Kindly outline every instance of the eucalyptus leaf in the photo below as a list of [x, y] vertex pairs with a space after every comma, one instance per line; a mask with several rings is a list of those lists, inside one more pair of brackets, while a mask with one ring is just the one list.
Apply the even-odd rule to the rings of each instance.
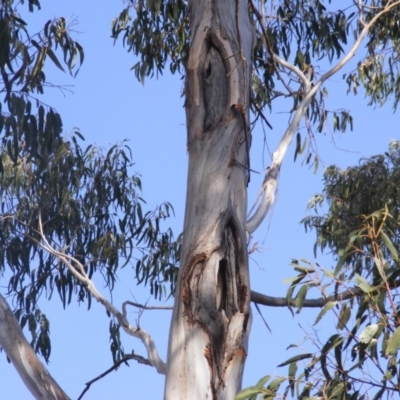
[[327, 312], [337, 305], [339, 303], [336, 301], [330, 301], [326, 303], [318, 315], [313, 325], [317, 325], [320, 320], [325, 316]]
[[400, 328], [397, 328], [393, 334], [390, 337], [387, 342], [387, 343], [386, 347], [384, 351], [385, 356], [394, 355], [396, 355], [398, 350], [400, 346]]
[[366, 327], [360, 335], [359, 338], [360, 342], [366, 344], [370, 343], [370, 342], [375, 335], [378, 331], [379, 329], [379, 325], [377, 324], [371, 324]]

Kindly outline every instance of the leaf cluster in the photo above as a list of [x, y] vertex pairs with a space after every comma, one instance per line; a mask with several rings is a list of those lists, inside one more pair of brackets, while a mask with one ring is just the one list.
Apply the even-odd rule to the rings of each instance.
[[[44, 88], [48, 83], [43, 69], [47, 56], [60, 70], [65, 71], [56, 54], [56, 50], [61, 50], [64, 63], [71, 74], [77, 66], [77, 59], [79, 55], [79, 65], [82, 65], [84, 58], [84, 51], [80, 44], [71, 38], [65, 18], [60, 18], [47, 21], [42, 31], [32, 36], [28, 32], [26, 23], [18, 12], [18, 6], [12, 1], [5, 1], [0, 11], [0, 78], [1, 92], [5, 94], [5, 102], [9, 105], [13, 93], [17, 92], [25, 94], [36, 92], [43, 95]], [[30, 12], [35, 4], [40, 9], [39, 1], [29, 1]], [[78, 73], [79, 67], [74, 74]], [[10, 113], [14, 112], [10, 108]]]
[[162, 74], [168, 62], [171, 73], [183, 72], [182, 66], [184, 66], [188, 55], [189, 41], [189, 23], [187, 5], [187, 1], [181, 0], [164, 0], [138, 1], [130, 0], [128, 5], [112, 23], [112, 36], [116, 41], [121, 35], [124, 44], [129, 52], [133, 52], [135, 56], [140, 56], [140, 60], [131, 68], [139, 80], [144, 83], [145, 77], [153, 76], [154, 72]]
[[[335, 166], [328, 167], [324, 174], [324, 192], [320, 195], [316, 195], [311, 201], [309, 205], [317, 211], [319, 206], [327, 203], [328, 209], [324, 215], [314, 215], [307, 217], [302, 221], [306, 230], [313, 229], [317, 235], [317, 240], [314, 249], [329, 250], [338, 257], [338, 270], [344, 264], [351, 265], [352, 272], [360, 274], [365, 273], [374, 275], [373, 243], [381, 249], [384, 258], [392, 260], [392, 268], [396, 269], [399, 265], [396, 253], [392, 249], [399, 248], [400, 194], [399, 190], [400, 178], [400, 149], [397, 142], [392, 142], [388, 153], [361, 160], [359, 166], [352, 167], [345, 170], [341, 170]], [[374, 278], [379, 279], [375, 272]]]
[[[332, 334], [326, 339], [322, 339], [316, 330], [307, 336], [313, 350], [308, 352], [303, 351], [282, 363], [278, 367], [289, 366], [285, 396], [290, 392], [292, 397], [296, 396], [301, 399], [306, 399], [312, 396], [316, 398], [363, 400], [369, 398], [379, 399], [386, 395], [390, 398], [395, 398], [400, 380], [400, 375], [397, 368], [400, 344], [398, 310], [400, 305], [397, 292], [394, 287], [387, 287], [383, 278], [380, 285], [372, 287], [361, 275], [356, 275], [351, 281], [342, 274], [313, 265], [306, 260], [302, 260], [307, 266], [294, 262], [295, 270], [300, 271], [299, 275], [293, 279], [288, 294], [292, 295], [296, 289], [296, 306], [300, 312], [305, 300], [304, 288], [310, 289], [310, 283], [321, 291], [322, 297], [327, 297], [328, 290], [333, 290], [337, 300], [328, 300], [316, 318], [314, 325], [318, 325], [323, 319], [336, 325], [336, 333]], [[345, 300], [340, 301], [345, 290], [348, 294]], [[287, 348], [299, 348], [299, 345], [292, 345]]]
[[[396, 109], [400, 98], [399, 90], [400, 86], [399, 61], [400, 52], [400, 26], [399, 22], [400, 12], [400, 6], [393, 8], [391, 12], [383, 16], [374, 24], [370, 32], [367, 44], [366, 43], [367, 52], [363, 60], [359, 61], [357, 67], [357, 71], [344, 76], [348, 85], [348, 92], [352, 87], [355, 94], [357, 93], [357, 89], [360, 84], [365, 88], [366, 95], [369, 99], [369, 105], [383, 105], [389, 97], [393, 96], [394, 100], [394, 109]], [[365, 9], [364, 16], [366, 23], [374, 17], [376, 10], [383, 6], [391, 3], [387, 1], [381, 1], [372, 0], [369, 8]]]

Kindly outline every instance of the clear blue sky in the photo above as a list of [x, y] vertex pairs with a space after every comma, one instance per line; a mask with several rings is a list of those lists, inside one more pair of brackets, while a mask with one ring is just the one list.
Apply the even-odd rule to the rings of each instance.
[[[31, 32], [51, 18], [61, 15], [70, 21], [78, 17], [77, 38], [85, 50], [85, 62], [75, 81], [49, 64], [45, 73], [54, 84], [74, 85], [72, 92], [63, 94], [56, 89], [48, 89], [43, 100], [57, 109], [64, 121], [64, 133], [68, 134], [75, 127], [79, 127], [88, 144], [93, 143], [105, 148], [126, 138], [130, 140], [136, 171], [141, 173], [144, 190], [143, 195], [150, 208], [166, 200], [173, 204], [177, 216], [169, 222], [178, 235], [183, 227], [187, 167], [186, 132], [182, 93], [183, 81], [166, 73], [158, 79], [148, 80], [143, 88], [129, 68], [137, 61], [118, 43], [114, 46], [110, 36], [111, 21], [124, 6], [121, 1], [42, 0], [42, 11], [27, 16], [27, 5], [21, 6], [22, 16], [32, 24]], [[271, 295], [285, 296], [287, 286], [282, 283], [283, 279], [294, 275], [289, 265], [291, 259], [303, 257], [313, 261], [313, 233], [306, 235], [299, 222], [306, 214], [306, 206], [309, 199], [322, 189], [321, 178], [324, 166], [334, 163], [342, 168], [357, 163], [360, 157], [385, 152], [390, 139], [398, 138], [398, 116], [393, 114], [389, 103], [384, 109], [368, 109], [362, 95], [346, 97], [346, 89], [340, 73], [327, 83], [329, 92], [328, 109], [350, 108], [354, 117], [354, 131], [343, 135], [326, 133], [317, 138], [322, 164], [317, 174], [299, 162], [293, 163], [294, 147], [290, 152], [283, 167], [276, 207], [257, 233], [261, 251], [251, 257], [251, 275], [252, 289]], [[94, 302], [90, 311], [74, 303], [65, 312], [55, 294], [51, 302], [41, 301], [41, 307], [51, 320], [52, 353], [49, 368], [50, 372], [72, 399], [76, 399], [84, 388], [84, 384], [110, 367], [112, 363], [109, 347], [108, 319], [102, 306]], [[299, 324], [306, 330], [310, 330], [318, 311], [305, 311], [293, 318], [287, 309], [262, 309], [272, 331], [271, 335], [255, 310], [243, 386], [251, 385], [266, 374], [287, 374], [287, 368], [276, 369], [277, 364], [298, 353], [285, 348], [292, 343], [300, 343], [305, 335]], [[89, 400], [128, 399], [153, 400], [162, 398], [164, 379], [154, 369], [131, 362], [129, 367], [124, 366], [93, 385], [83, 399]], [[0, 356], [0, 398], [7, 400], [31, 399], [30, 395], [3, 352]], [[140, 319], [140, 326], [152, 335], [162, 356], [166, 357], [170, 312], [147, 311]], [[113, 294], [113, 302], [118, 308], [125, 299], [156, 304], [145, 287], [135, 287], [132, 269], [127, 268], [119, 274], [120, 281]], [[268, 118], [275, 129], [267, 132], [268, 145], [272, 152], [286, 126], [290, 105], [281, 104]], [[259, 126], [253, 131], [252, 168], [260, 172], [270, 162], [267, 153], [263, 156], [263, 133]], [[133, 348], [137, 354], [146, 355], [140, 341], [121, 333], [126, 352]], [[249, 192], [249, 206], [255, 198], [263, 175], [253, 175]], [[333, 263], [329, 257], [319, 257], [327, 268]], [[137, 316], [133, 311], [130, 317], [134, 323]], [[324, 327], [334, 329], [328, 320]]]

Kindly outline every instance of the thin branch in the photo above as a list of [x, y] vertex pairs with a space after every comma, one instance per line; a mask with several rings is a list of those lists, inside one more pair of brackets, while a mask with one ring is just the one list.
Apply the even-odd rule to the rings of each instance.
[[256, 104], [254, 100], [252, 100], [252, 104], [256, 110], [258, 115], [259, 115], [271, 130], [273, 129], [272, 125], [269, 123], [262, 111], [260, 107]]
[[364, 17], [363, 19], [364, 14], [363, 3], [362, 5], [361, 0], [355, 1], [357, 0], [353, 0], [353, 2], [357, 8], [359, 12], [359, 21], [360, 25], [365, 26]]
[[173, 310], [173, 306], [149, 306], [136, 303], [129, 301], [125, 301], [122, 306], [123, 312], [123, 313], [126, 317], [126, 306], [129, 305], [145, 310]]
[[48, 252], [56, 257], [66, 265], [68, 269], [79, 282], [81, 282], [97, 301], [99, 302], [115, 317], [126, 333], [140, 339], [145, 346], [147, 351], [150, 364], [155, 367], [158, 373], [162, 374], [166, 374], [166, 365], [159, 356], [154, 342], [150, 335], [145, 331], [131, 325], [130, 324], [125, 315], [116, 309], [117, 308], [100, 294], [92, 281], [88, 277], [82, 264], [78, 260], [73, 257], [56, 250], [49, 243], [44, 235], [41, 216], [40, 211], [38, 216], [39, 230], [43, 243], [36, 243]]
[[305, 88], [306, 87], [311, 85], [311, 84], [310, 80], [303, 74], [303, 72], [294, 65], [288, 62], [277, 55], [278, 54], [273, 53], [273, 57], [274, 61], [280, 64], [294, 73], [298, 76]]
[[254, 303], [255, 306], [257, 310], [265, 325], [271, 334], [272, 334], [272, 332], [269, 326], [261, 312], [260, 308], [259, 307], [258, 303]]
[[91, 385], [97, 381], [101, 379], [107, 375], [111, 372], [118, 369], [118, 368], [121, 364], [126, 362], [130, 360], [136, 360], [138, 363], [146, 365], [152, 366], [149, 360], [141, 356], [140, 356], [133, 353], [132, 354], [126, 355], [120, 360], [115, 363], [115, 364], [95, 378], [85, 383], [86, 387], [78, 398], [78, 400], [81, 400], [86, 392], [89, 390]]
[[370, 385], [377, 388], [388, 390], [393, 392], [398, 393], [399, 391], [398, 387], [395, 386], [394, 382], [388, 381], [395, 387], [389, 387], [385, 384], [376, 383], [371, 380], [367, 380], [355, 377], [348, 375], [348, 378], [356, 382], [359, 382], [365, 384]]

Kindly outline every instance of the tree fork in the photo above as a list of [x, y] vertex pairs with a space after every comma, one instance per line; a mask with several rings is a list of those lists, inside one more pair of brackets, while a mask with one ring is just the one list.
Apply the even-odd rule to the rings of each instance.
[[190, 50], [186, 73], [185, 100], [188, 135], [189, 166], [183, 244], [170, 333], [165, 394], [165, 399], [232, 399], [240, 388], [247, 350], [247, 343], [251, 323], [247, 244], [245, 226], [246, 220], [250, 132], [248, 127], [252, 55], [255, 33], [248, 14], [248, 6], [246, 1], [227, 0], [215, 2], [202, 0], [189, 2], [192, 34]]

